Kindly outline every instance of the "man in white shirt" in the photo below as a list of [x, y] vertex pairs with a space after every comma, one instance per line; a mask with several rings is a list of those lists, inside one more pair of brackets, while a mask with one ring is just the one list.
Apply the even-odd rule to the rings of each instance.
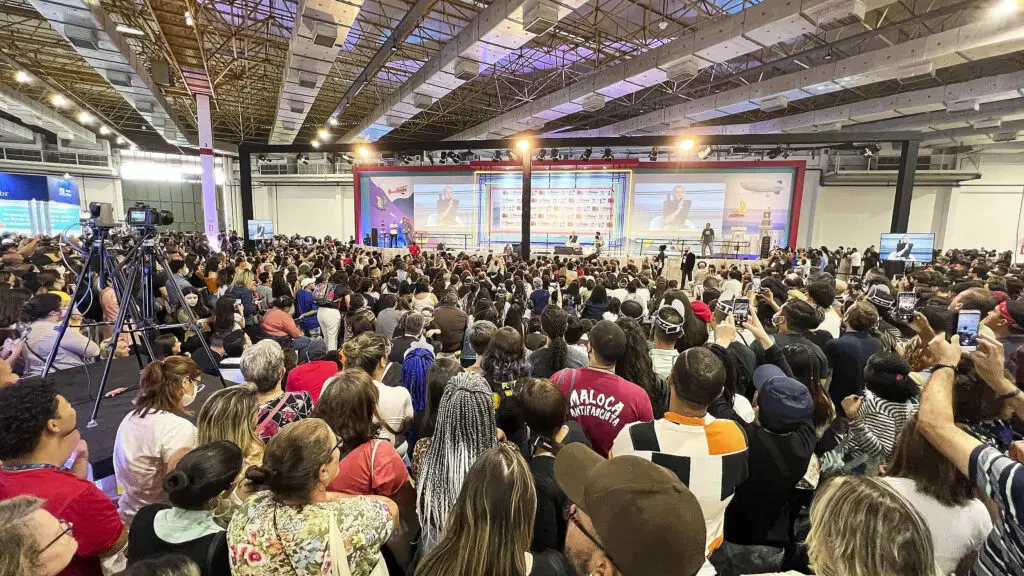
[[852, 253], [850, 254], [851, 266], [851, 271], [854, 276], [860, 276], [860, 268], [862, 264], [862, 256], [858, 248], [854, 248]]
[[807, 285], [806, 291], [809, 298], [824, 314], [824, 318], [817, 328], [817, 330], [823, 330], [829, 332], [833, 338], [839, 338], [842, 321], [840, 316], [833, 306], [835, 298], [835, 289], [830, 282], [823, 280], [818, 280]]
[[655, 372], [667, 380], [670, 374], [674, 363], [679, 354], [675, 349], [676, 340], [683, 334], [684, 317], [677, 309], [670, 306], [663, 306], [653, 314], [654, 334], [653, 349], [649, 352]]

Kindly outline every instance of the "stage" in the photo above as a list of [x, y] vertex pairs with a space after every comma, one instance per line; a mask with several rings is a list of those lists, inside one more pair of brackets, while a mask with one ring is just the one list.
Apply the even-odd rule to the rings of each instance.
[[[58, 391], [77, 411], [77, 424], [82, 438], [88, 443], [90, 463], [92, 467], [94, 480], [98, 480], [114, 474], [112, 459], [114, 443], [120, 422], [134, 408], [133, 403], [137, 390], [130, 390], [115, 397], [102, 399], [97, 419], [98, 425], [92, 429], [87, 426], [103, 370], [103, 362], [97, 362], [87, 366], [51, 373], [48, 377], [56, 386]], [[107, 392], [122, 387], [136, 385], [139, 380], [140, 369], [136, 357], [113, 359], [108, 377]], [[190, 408], [196, 414], [209, 396], [222, 387], [219, 378], [203, 374], [201, 378], [205, 386]]]

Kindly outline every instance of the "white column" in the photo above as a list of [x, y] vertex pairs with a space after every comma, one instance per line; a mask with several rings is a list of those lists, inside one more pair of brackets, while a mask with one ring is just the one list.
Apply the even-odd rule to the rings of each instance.
[[196, 94], [200, 155], [202, 172], [201, 177], [203, 196], [204, 232], [208, 238], [210, 246], [215, 250], [219, 249], [218, 235], [219, 231], [216, 197], [216, 187], [213, 148], [213, 140], [210, 113], [210, 96], [205, 94]]

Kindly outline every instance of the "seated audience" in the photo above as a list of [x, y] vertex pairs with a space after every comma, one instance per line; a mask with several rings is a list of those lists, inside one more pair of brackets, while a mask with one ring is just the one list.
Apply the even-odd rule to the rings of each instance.
[[343, 348], [346, 370], [356, 368], [363, 370], [371, 377], [378, 392], [378, 400], [376, 413], [381, 423], [380, 437], [392, 443], [404, 458], [409, 446], [402, 437], [412, 424], [414, 414], [410, 392], [406, 388], [385, 386], [380, 380], [387, 365], [387, 353], [386, 340], [381, 336], [373, 332], [365, 332], [354, 339], [346, 342]]
[[292, 392], [284, 392], [281, 385], [285, 372], [284, 352], [279, 344], [272, 340], [262, 340], [244, 352], [241, 359], [240, 368], [246, 382], [252, 382], [258, 391], [259, 411], [256, 422], [256, 433], [265, 443], [287, 425], [310, 416], [312, 412], [313, 404], [310, 394], [304, 391]]
[[21, 495], [8, 497], [0, 501], [0, 542], [5, 543], [0, 548], [0, 568], [4, 568], [4, 573], [16, 576], [56, 576], [63, 573], [75, 559], [79, 544], [73, 533], [73, 523], [57, 518], [43, 506], [43, 499], [32, 496]]
[[[22, 376], [40, 376], [57, 341], [59, 325], [66, 314], [70, 313], [70, 303], [64, 305], [57, 294], [44, 293], [36, 295], [22, 305], [21, 321], [27, 324], [27, 333], [21, 346]], [[63, 335], [50, 370], [57, 371], [82, 366], [91, 362], [100, 354], [99, 346], [77, 330], [69, 328]]]
[[288, 372], [285, 389], [289, 392], [305, 391], [309, 394], [313, 403], [317, 403], [326, 382], [342, 370], [342, 366], [339, 360], [339, 350], [325, 350], [323, 344], [319, 341], [314, 340], [302, 353], [306, 360]]
[[418, 478], [422, 460], [430, 445], [436, 426], [441, 400], [451, 378], [457, 374], [463, 372], [461, 365], [454, 359], [450, 357], [440, 357], [429, 368], [427, 374], [426, 397], [424, 410], [416, 414], [416, 428], [419, 433], [419, 437], [415, 444], [412, 457], [410, 470], [414, 479]]
[[538, 378], [549, 378], [557, 372], [565, 368], [581, 368], [586, 366], [588, 361], [586, 354], [578, 348], [574, 347], [570, 348], [565, 338], [569, 315], [562, 308], [551, 306], [546, 308], [540, 316], [540, 322], [541, 328], [546, 338], [545, 346], [535, 351], [529, 355], [529, 363], [531, 367], [531, 374]]
[[214, 514], [215, 520], [225, 528], [233, 513], [249, 495], [248, 486], [244, 481], [244, 471], [250, 466], [259, 465], [262, 461], [265, 446], [261, 438], [256, 434], [255, 427], [259, 404], [257, 390], [253, 384], [245, 384], [221, 389], [211, 394], [201, 408], [197, 418], [197, 445], [201, 446], [222, 441], [231, 442], [241, 450], [244, 463], [233, 489], [218, 500]]

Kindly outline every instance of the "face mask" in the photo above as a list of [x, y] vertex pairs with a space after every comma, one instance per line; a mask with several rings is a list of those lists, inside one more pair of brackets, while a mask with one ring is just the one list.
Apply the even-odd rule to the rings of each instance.
[[772, 324], [776, 326], [779, 326], [784, 323], [785, 319], [780, 315], [777, 315], [772, 317]]
[[181, 407], [187, 407], [192, 404], [195, 400], [198, 392], [197, 388], [194, 382], [192, 384], [192, 393], [183, 395], [179, 403]]

